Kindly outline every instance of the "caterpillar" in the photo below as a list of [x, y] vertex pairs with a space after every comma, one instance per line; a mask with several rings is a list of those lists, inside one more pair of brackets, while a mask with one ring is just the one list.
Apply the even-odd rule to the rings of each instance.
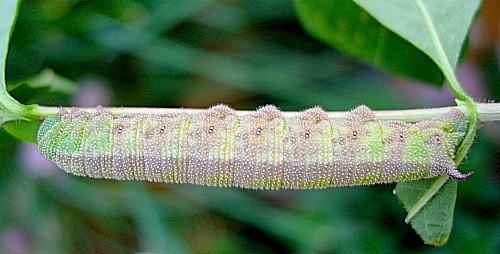
[[273, 105], [265, 106], [249, 114], [239, 115], [227, 105], [217, 105], [200, 113], [134, 114], [116, 114], [100, 108], [91, 113], [74, 109], [70, 112], [64, 111], [46, 118], [38, 130], [37, 140], [40, 153], [66, 171], [75, 175], [122, 180], [140, 180], [171, 183], [188, 183], [200, 185], [265, 189], [307, 189], [398, 182], [447, 175], [455, 179], [465, 179], [471, 175], [459, 172], [453, 160], [455, 152], [467, 131], [467, 119], [461, 111], [453, 109], [449, 112], [435, 118], [414, 123], [394, 120], [376, 120], [373, 112], [367, 107], [362, 105], [350, 111], [343, 118], [329, 119], [325, 111], [317, 107], [306, 110], [296, 117], [283, 117], [281, 112]]

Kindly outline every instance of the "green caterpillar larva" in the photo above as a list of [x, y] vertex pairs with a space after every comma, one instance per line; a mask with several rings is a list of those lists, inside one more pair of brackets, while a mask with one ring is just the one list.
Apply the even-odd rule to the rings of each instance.
[[250, 114], [238, 115], [230, 108], [224, 105], [218, 105], [198, 114], [174, 113], [160, 115], [132, 114], [118, 115], [99, 108], [92, 113], [75, 110], [51, 116], [44, 121], [38, 132], [38, 146], [41, 153], [61, 168], [76, 175], [123, 180], [144, 180], [158, 182], [188, 183], [215, 186], [231, 186], [260, 189], [277, 189], [281, 188], [302, 189], [358, 185], [404, 181], [446, 175], [456, 179], [466, 179], [470, 174], [460, 174], [453, 160], [455, 151], [464, 137], [467, 127], [466, 117], [458, 110], [452, 110], [448, 113], [433, 119], [416, 123], [376, 120], [372, 111], [367, 106], [360, 106], [339, 119], [329, 119], [323, 109], [315, 108], [304, 111], [299, 117], [284, 117], [275, 106], [265, 106]]

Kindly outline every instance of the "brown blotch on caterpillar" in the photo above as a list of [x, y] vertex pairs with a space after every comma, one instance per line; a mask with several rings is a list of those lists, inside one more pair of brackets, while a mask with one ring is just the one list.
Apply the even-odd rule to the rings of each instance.
[[399, 133], [399, 141], [403, 142], [404, 141], [404, 137], [403, 133]]
[[60, 128], [58, 132], [60, 136], [61, 135], [62, 135], [64, 131], [63, 128]]
[[321, 121], [328, 120], [328, 115], [324, 110], [319, 107], [315, 107], [310, 109], [305, 110], [299, 118], [301, 120], [308, 120], [315, 124], [319, 124]]
[[253, 116], [258, 118], [262, 118], [268, 121], [271, 121], [277, 118], [281, 118], [282, 116], [281, 112], [279, 110], [276, 106], [272, 105], [267, 105], [265, 106], [260, 108], [255, 112]]
[[208, 117], [212, 117], [217, 118], [221, 120], [224, 120], [227, 116], [234, 115], [234, 110], [228, 106], [226, 105], [220, 104], [210, 108], [207, 110], [206, 115]]

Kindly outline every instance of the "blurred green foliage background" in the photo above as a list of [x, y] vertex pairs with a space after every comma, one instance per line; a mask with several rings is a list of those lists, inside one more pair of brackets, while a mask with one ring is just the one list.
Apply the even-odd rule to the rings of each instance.
[[[76, 83], [79, 93], [71, 94], [22, 86], [10, 92], [24, 104], [92, 106], [208, 107], [223, 102], [237, 109], [252, 109], [271, 102], [284, 110], [299, 110], [318, 105], [327, 110], [347, 110], [364, 103], [374, 109], [392, 109], [454, 105], [453, 96], [446, 88], [436, 88], [383, 73], [346, 56], [307, 35], [299, 24], [291, 1], [213, 0], [159, 1], [112, 0], [108, 1], [40, 0], [22, 2], [7, 62], [7, 78], [10, 85], [28, 79], [48, 68]], [[410, 227], [404, 223], [404, 210], [392, 193], [393, 185], [297, 191], [263, 191], [89, 179], [66, 174], [41, 158], [34, 146], [17, 141], [0, 128], [0, 253], [128, 253], [133, 252], [262, 253], [285, 252], [309, 253], [438, 252], [496, 253], [500, 248], [500, 126], [490, 124], [483, 127], [461, 171], [475, 171], [474, 177], [459, 184], [454, 228], [449, 243], [441, 248], [426, 247]], [[486, 1], [471, 34], [469, 48], [459, 69], [458, 77], [467, 90], [478, 100], [500, 99], [499, 45], [498, 31], [489, 27], [492, 19], [498, 24], [499, 10], [491, 12], [492, 0]]]

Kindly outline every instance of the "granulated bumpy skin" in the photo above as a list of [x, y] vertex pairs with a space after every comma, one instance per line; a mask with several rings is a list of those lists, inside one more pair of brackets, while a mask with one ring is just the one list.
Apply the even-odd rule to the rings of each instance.
[[306, 189], [397, 182], [446, 175], [456, 179], [465, 179], [470, 175], [460, 173], [452, 159], [467, 130], [467, 119], [458, 109], [433, 119], [414, 123], [376, 120], [372, 111], [367, 106], [360, 106], [338, 119], [329, 119], [321, 108], [313, 108], [302, 112], [300, 116], [287, 118], [274, 106], [265, 106], [250, 114], [237, 116], [234, 110], [224, 105], [219, 105], [197, 114], [178, 113], [161, 115], [131, 114], [118, 115], [99, 108], [93, 113], [74, 110], [47, 117], [38, 131], [38, 146], [41, 153], [61, 168], [76, 175], [123, 180], [140, 180], [171, 183], [189, 183], [201, 185], [266, 189]]

